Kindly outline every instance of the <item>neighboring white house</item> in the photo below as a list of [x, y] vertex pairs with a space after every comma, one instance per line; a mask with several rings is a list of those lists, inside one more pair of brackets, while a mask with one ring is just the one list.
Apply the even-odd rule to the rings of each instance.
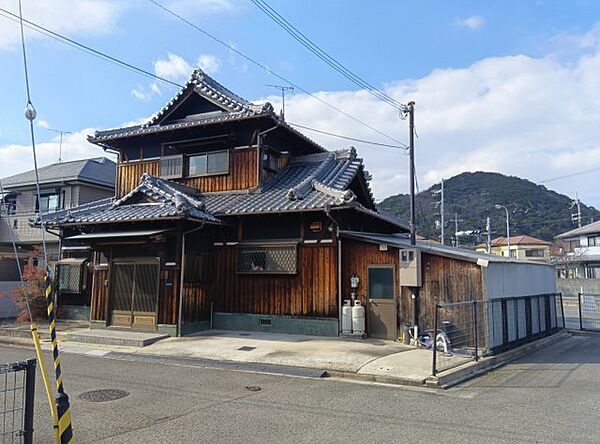
[[579, 228], [574, 229], [561, 234], [555, 237], [562, 243], [562, 253], [557, 260], [557, 269], [559, 273], [559, 277], [570, 278], [600, 279], [600, 220]]

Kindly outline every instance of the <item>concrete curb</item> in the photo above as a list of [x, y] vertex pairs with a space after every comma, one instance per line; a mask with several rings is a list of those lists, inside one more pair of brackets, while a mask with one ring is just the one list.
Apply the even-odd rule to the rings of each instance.
[[483, 358], [476, 362], [471, 362], [443, 372], [436, 376], [430, 376], [425, 381], [426, 387], [446, 389], [502, 366], [520, 357], [544, 348], [570, 336], [570, 331], [562, 330], [552, 335], [526, 344], [515, 349], [493, 356]]
[[424, 387], [427, 379], [419, 379], [395, 377], [384, 375], [380, 375], [360, 373], [331, 370], [326, 370], [327, 376], [328, 377], [368, 382], [376, 382], [403, 386], [420, 387]]

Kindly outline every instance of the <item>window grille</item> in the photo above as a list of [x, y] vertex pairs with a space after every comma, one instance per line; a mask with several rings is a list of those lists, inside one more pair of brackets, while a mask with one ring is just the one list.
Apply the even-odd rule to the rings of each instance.
[[237, 266], [238, 273], [275, 274], [295, 274], [297, 271], [297, 250], [294, 244], [289, 246], [264, 246], [242, 247], [238, 249]]
[[181, 178], [183, 174], [183, 155], [175, 155], [173, 156], [165, 156], [160, 159], [160, 177], [168, 179], [174, 179]]
[[58, 289], [59, 293], [80, 294], [85, 288], [84, 268], [85, 261], [80, 261], [72, 260], [66, 263], [58, 263]]

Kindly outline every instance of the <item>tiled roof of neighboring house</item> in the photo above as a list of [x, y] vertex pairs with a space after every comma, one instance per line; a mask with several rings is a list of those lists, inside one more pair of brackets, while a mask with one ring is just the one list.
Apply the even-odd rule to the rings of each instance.
[[[71, 181], [80, 181], [112, 188], [115, 186], [116, 164], [112, 160], [102, 157], [99, 158], [87, 159], [58, 163], [39, 168], [38, 172], [40, 184], [48, 184]], [[30, 186], [35, 184], [35, 171], [31, 170], [2, 179], [3, 186], [7, 189], [25, 186]]]
[[[517, 236], [510, 236], [510, 242], [511, 246], [516, 245], [541, 245], [539, 246], [551, 245], [551, 242], [545, 241], [531, 236], [523, 235]], [[502, 246], [506, 246], [508, 243], [506, 237], [499, 237], [492, 240], [491, 244], [493, 247]]]
[[[345, 208], [353, 208], [406, 230], [406, 226], [393, 217], [380, 214], [373, 210], [374, 204], [370, 195], [370, 202], [365, 202], [366, 206], [358, 202], [354, 193], [348, 188], [351, 181], [359, 174], [369, 174], [364, 172], [361, 159], [357, 157], [354, 148], [330, 153], [320, 153], [297, 157], [290, 162], [290, 166], [277, 175], [260, 190], [243, 192], [201, 193], [194, 189], [171, 181], [144, 174], [136, 188], [118, 200], [108, 199], [61, 212], [46, 218], [47, 225], [57, 225], [73, 223], [96, 223], [94, 222], [145, 220], [163, 217], [187, 217], [215, 222], [219, 221], [219, 216], [271, 213], [321, 209], [328, 207]], [[186, 211], [177, 213], [178, 203], [183, 204]]]
[[556, 236], [557, 239], [577, 238], [581, 235], [595, 234], [600, 233], [600, 221], [596, 221], [587, 225], [562, 233]]

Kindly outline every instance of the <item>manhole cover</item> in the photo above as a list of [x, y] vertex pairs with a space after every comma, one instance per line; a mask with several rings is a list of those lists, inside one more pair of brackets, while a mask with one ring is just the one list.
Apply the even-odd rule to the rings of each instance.
[[257, 392], [257, 391], [261, 391], [261, 387], [255, 386], [246, 386], [245, 388], [250, 391]]
[[128, 391], [117, 389], [102, 389], [98, 390], [94, 390], [83, 393], [79, 395], [79, 399], [92, 402], [102, 402], [111, 401], [123, 398], [129, 395]]
[[243, 347], [238, 348], [238, 350], [243, 351], [252, 351], [252, 350], [256, 349], [256, 347], [248, 346], [241, 346]]

